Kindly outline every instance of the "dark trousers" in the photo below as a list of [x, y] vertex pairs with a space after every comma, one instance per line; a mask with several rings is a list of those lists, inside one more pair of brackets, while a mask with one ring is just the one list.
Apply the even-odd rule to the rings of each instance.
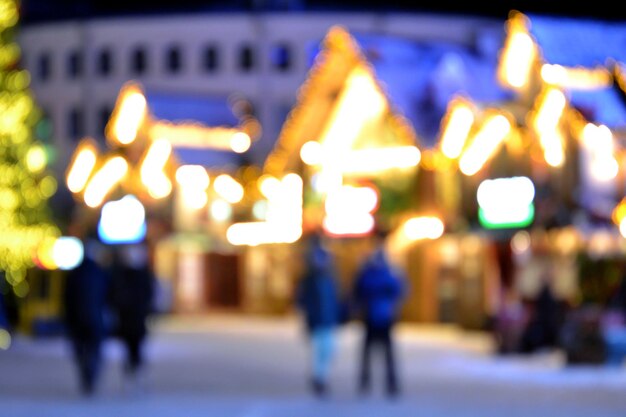
[[370, 374], [372, 350], [377, 347], [384, 351], [386, 370], [386, 388], [388, 394], [393, 395], [397, 393], [399, 388], [396, 372], [395, 363], [394, 350], [391, 332], [392, 332], [392, 326], [378, 327], [374, 327], [366, 325], [362, 351], [360, 373], [359, 383], [361, 392], [366, 394], [370, 389]]
[[84, 336], [72, 338], [72, 343], [75, 359], [78, 366], [81, 388], [84, 394], [89, 394], [93, 393], [100, 370], [102, 361], [101, 354], [102, 337], [95, 335], [84, 335]]
[[126, 352], [126, 356], [125, 371], [129, 373], [135, 373], [140, 370], [143, 364], [143, 359], [142, 348], [144, 336], [131, 335], [129, 336], [123, 336], [122, 340], [125, 346]]

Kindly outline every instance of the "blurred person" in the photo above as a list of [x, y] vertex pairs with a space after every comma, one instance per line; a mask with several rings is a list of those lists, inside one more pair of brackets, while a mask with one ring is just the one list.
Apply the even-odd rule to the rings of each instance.
[[74, 357], [79, 373], [79, 378], [82, 394], [89, 395], [94, 393], [102, 364], [102, 358], [101, 347], [106, 335], [105, 317], [107, 312], [106, 298], [110, 281], [105, 269], [97, 261], [97, 243], [88, 241], [85, 246], [85, 254], [81, 263], [74, 269], [69, 271], [67, 275], [64, 290], [64, 316], [67, 333], [73, 348]]
[[143, 382], [144, 356], [143, 351], [147, 333], [147, 321], [153, 310], [153, 302], [155, 286], [155, 280], [150, 266], [146, 247], [140, 244], [134, 244], [121, 246], [116, 253], [112, 268], [112, 279], [110, 297], [111, 306], [115, 320], [115, 334], [122, 342], [125, 350], [124, 373], [124, 390], [136, 392], [142, 388]]
[[378, 232], [376, 236], [376, 247], [357, 274], [355, 281], [353, 293], [355, 306], [363, 320], [364, 328], [364, 334], [360, 364], [359, 387], [361, 394], [369, 394], [370, 384], [371, 353], [373, 348], [382, 348], [385, 354], [386, 374], [386, 389], [388, 396], [392, 397], [399, 394], [399, 384], [396, 369], [396, 364], [393, 339], [393, 328], [398, 318], [400, 304], [405, 292], [405, 281], [403, 276], [391, 266], [384, 249], [385, 233]]
[[549, 277], [544, 277], [541, 289], [532, 304], [530, 313], [527, 324], [522, 335], [521, 346], [521, 352], [528, 353], [547, 348], [556, 348], [560, 329], [560, 306], [558, 301], [554, 295], [551, 286]]
[[614, 366], [622, 366], [626, 357], [626, 273], [623, 273], [619, 284], [615, 292], [611, 297], [603, 314], [601, 325], [602, 331], [602, 336], [605, 344], [607, 365]]
[[311, 354], [311, 388], [316, 395], [322, 396], [328, 393], [328, 381], [331, 364], [335, 353], [336, 337], [336, 328], [339, 323], [340, 315], [340, 299], [331, 256], [323, 246], [318, 235], [314, 235], [311, 240], [307, 255], [305, 270], [296, 290], [296, 299], [298, 307], [302, 312]]

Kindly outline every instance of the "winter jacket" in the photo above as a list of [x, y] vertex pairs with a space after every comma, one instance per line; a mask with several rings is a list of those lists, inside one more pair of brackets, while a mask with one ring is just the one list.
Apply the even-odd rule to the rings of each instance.
[[390, 326], [396, 321], [400, 302], [404, 294], [404, 283], [400, 276], [395, 272], [381, 253], [377, 253], [370, 259], [368, 259], [356, 277], [353, 297], [367, 327], [382, 328]]

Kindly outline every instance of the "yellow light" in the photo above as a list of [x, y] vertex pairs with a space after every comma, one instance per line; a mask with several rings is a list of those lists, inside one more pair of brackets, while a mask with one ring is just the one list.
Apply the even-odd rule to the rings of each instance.
[[520, 254], [526, 253], [530, 249], [531, 245], [531, 239], [530, 234], [526, 231], [518, 231], [511, 240], [511, 248], [515, 254], [522, 255]]
[[232, 204], [236, 203], [242, 200], [244, 194], [244, 190], [242, 186], [234, 179], [230, 176], [226, 174], [220, 174], [215, 180], [213, 186], [215, 190], [223, 199]]
[[172, 183], [164, 172], [165, 166], [171, 154], [172, 146], [165, 138], [153, 141], [144, 158], [140, 170], [140, 175], [142, 183], [146, 186], [150, 195], [156, 199], [167, 197], [170, 193], [172, 189]]
[[626, 219], [622, 219], [620, 223], [619, 224], [619, 230], [621, 235], [626, 238]]
[[319, 165], [322, 161], [322, 147], [320, 143], [316, 141], [310, 141], [305, 143], [302, 147], [300, 151], [300, 156], [303, 162], [308, 165]]
[[244, 152], [249, 148], [250, 144], [244, 149], [246, 138], [238, 135], [240, 133], [247, 136], [248, 140], [251, 140], [249, 135], [235, 128], [221, 127], [223, 126], [213, 127], [206, 126], [199, 123], [174, 123], [163, 120], [155, 120], [150, 123], [148, 137], [153, 140], [161, 138], [165, 138], [175, 147], [180, 147], [204, 149], [213, 149], [239, 151]]
[[41, 172], [45, 167], [47, 163], [47, 158], [46, 153], [43, 147], [39, 145], [33, 145], [27, 153], [26, 158], [27, 167], [31, 172], [36, 173]]
[[4, 350], [8, 350], [10, 348], [11, 342], [11, 335], [6, 329], [0, 328], [0, 349]]
[[41, 242], [37, 249], [37, 258], [39, 262], [45, 269], [52, 270], [57, 269], [57, 264], [54, 257], [54, 246], [56, 242], [56, 238], [48, 238]]
[[371, 73], [364, 67], [358, 66], [351, 73], [347, 79], [341, 94], [319, 141], [324, 148], [324, 154], [333, 157], [329, 164], [334, 164], [346, 159], [345, 155], [366, 124], [382, 117], [387, 109], [387, 100], [380, 91]]
[[584, 128], [582, 132], [582, 137], [585, 150], [591, 157], [590, 164], [590, 172], [593, 179], [599, 182], [605, 182], [615, 179], [619, 171], [619, 165], [614, 156], [614, 139], [611, 130], [607, 127], [603, 125], [597, 126], [589, 122]]
[[402, 228], [404, 234], [408, 239], [412, 241], [426, 239], [437, 239], [443, 235], [444, 229], [444, 224], [439, 218], [430, 216], [422, 216], [418, 217], [413, 217], [405, 222]]
[[564, 94], [558, 89], [550, 88], [541, 96], [539, 108], [534, 117], [533, 124], [539, 136], [541, 145], [544, 151], [544, 158], [549, 165], [556, 167], [560, 166], [564, 163], [565, 155], [563, 137], [559, 130], [559, 123], [566, 105], [566, 99]]
[[230, 144], [232, 150], [237, 153], [244, 153], [250, 148], [251, 142], [250, 136], [244, 132], [237, 132], [232, 136]]
[[127, 145], [131, 143], [135, 140], [147, 113], [147, 102], [145, 97], [137, 87], [131, 87], [123, 93], [119, 109], [115, 113], [112, 130], [112, 134], [114, 139], [123, 145]]
[[606, 68], [601, 66], [592, 69], [583, 67], [577, 68], [568, 68], [555, 64], [543, 64], [541, 70], [541, 74], [542, 78], [546, 83], [568, 89], [585, 90], [595, 90], [612, 86], [612, 77], [610, 73]]
[[567, 78], [567, 71], [563, 66], [554, 64], [543, 64], [541, 70], [541, 75], [543, 80], [547, 83], [560, 86], [564, 84]]
[[418, 148], [414, 146], [402, 146], [396, 147], [366, 149], [354, 150], [348, 153], [341, 166], [342, 173], [359, 174], [363, 174], [380, 172], [392, 169], [396, 169], [411, 168], [416, 166], [420, 163], [421, 154]]
[[444, 130], [441, 141], [441, 146], [443, 154], [451, 159], [458, 158], [462, 151], [474, 121], [474, 115], [471, 109], [464, 102], [454, 105]]
[[554, 131], [557, 127], [566, 105], [566, 99], [564, 94], [560, 90], [551, 88], [543, 95], [540, 106], [534, 121], [535, 128], [540, 132]]
[[501, 63], [501, 77], [506, 84], [519, 90], [527, 84], [531, 70], [536, 54], [535, 44], [530, 36], [524, 29], [517, 27], [509, 35], [506, 44]]
[[67, 176], [67, 185], [69, 190], [74, 193], [78, 193], [83, 190], [96, 164], [97, 159], [96, 154], [94, 149], [90, 147], [84, 147], [86, 148], [80, 149], [69, 169]]
[[469, 176], [473, 175], [481, 169], [485, 163], [491, 156], [506, 137], [511, 129], [510, 121], [503, 115], [497, 114], [488, 118], [474, 137], [472, 142], [468, 148], [463, 154], [460, 160], [460, 169], [464, 174]]
[[116, 156], [107, 160], [101, 168], [94, 175], [88, 184], [84, 194], [84, 201], [88, 206], [93, 208], [99, 206], [103, 201], [106, 196], [113, 188], [117, 184], [124, 178], [128, 170], [128, 164], [124, 158], [120, 156]]
[[264, 196], [268, 198], [275, 194], [279, 190], [280, 184], [280, 180], [274, 177], [267, 175], [263, 175], [265, 176], [260, 177], [258, 181], [259, 186], [259, 190]]
[[563, 146], [563, 136], [557, 131], [553, 131], [551, 132], [547, 132], [540, 135], [540, 142], [544, 150], [544, 159], [551, 167], [558, 167], [564, 164], [565, 156]]

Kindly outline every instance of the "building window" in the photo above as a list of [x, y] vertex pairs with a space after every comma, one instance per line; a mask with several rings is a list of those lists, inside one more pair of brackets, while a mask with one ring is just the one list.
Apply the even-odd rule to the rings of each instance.
[[71, 139], [76, 141], [83, 137], [85, 133], [84, 119], [82, 110], [79, 108], [72, 108], [68, 115], [68, 134]]
[[97, 135], [100, 136], [104, 137], [104, 133], [107, 123], [108, 123], [112, 113], [112, 107], [107, 105], [105, 105], [100, 108], [98, 118], [99, 122]]
[[284, 44], [278, 44], [273, 47], [271, 51], [271, 61], [273, 68], [279, 71], [283, 72], [289, 70], [291, 66], [291, 50], [288, 45]]
[[239, 67], [242, 71], [247, 72], [251, 71], [255, 64], [255, 58], [253, 49], [251, 45], [246, 45], [241, 48], [239, 56]]
[[112, 55], [110, 49], [102, 49], [98, 55], [96, 64], [98, 73], [103, 76], [109, 75], [112, 71], [112, 65], [113, 67], [112, 59]]
[[73, 51], [69, 53], [67, 60], [67, 74], [68, 78], [73, 79], [77, 78], [82, 74], [83, 70], [83, 57], [80, 51]]
[[213, 45], [210, 45], [205, 47], [202, 53], [202, 67], [203, 71], [208, 73], [211, 72], [215, 72], [218, 68], [219, 62], [218, 64], [219, 54], [217, 47]]
[[51, 57], [49, 53], [45, 52], [38, 57], [37, 66], [37, 74], [40, 81], [45, 82], [51, 78]]
[[173, 47], [168, 48], [166, 52], [165, 58], [166, 62], [165, 63], [166, 71], [170, 73], [178, 73], [182, 68], [182, 55], [179, 47], [175, 46], [171, 46]]
[[144, 74], [147, 70], [147, 54], [145, 48], [139, 47], [132, 52], [131, 57], [131, 72], [135, 75], [140, 75]]

